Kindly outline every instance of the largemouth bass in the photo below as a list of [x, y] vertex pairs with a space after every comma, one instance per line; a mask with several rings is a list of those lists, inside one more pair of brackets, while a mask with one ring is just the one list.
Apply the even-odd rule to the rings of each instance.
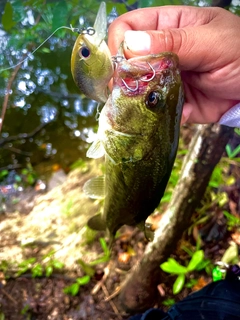
[[107, 88], [109, 82], [113, 74], [113, 64], [108, 46], [104, 40], [107, 33], [107, 25], [106, 4], [102, 2], [99, 9], [93, 28], [89, 28], [82, 31], [76, 40], [73, 49], [71, 59], [71, 71], [75, 82], [83, 94], [90, 98], [99, 102], [106, 102], [108, 97]]
[[158, 205], [164, 193], [172, 168], [175, 158], [178, 145], [180, 124], [183, 102], [183, 89], [178, 66], [178, 58], [175, 54], [167, 52], [160, 54], [134, 58], [127, 60], [122, 56], [117, 56], [113, 82], [113, 90], [101, 112], [99, 119], [99, 127], [96, 140], [88, 150], [87, 157], [98, 158], [104, 155], [106, 160], [105, 177], [98, 177], [88, 181], [84, 186], [84, 190], [87, 195], [93, 198], [105, 196], [104, 208], [102, 213], [91, 218], [89, 222], [89, 227], [99, 230], [106, 228], [112, 237], [121, 226], [125, 224], [132, 226], [143, 225], [148, 217]]

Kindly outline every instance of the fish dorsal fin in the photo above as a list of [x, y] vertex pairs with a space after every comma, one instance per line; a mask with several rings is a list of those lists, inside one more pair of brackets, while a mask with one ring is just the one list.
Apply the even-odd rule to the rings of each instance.
[[89, 198], [96, 199], [103, 199], [105, 196], [105, 176], [99, 176], [91, 179], [86, 182], [83, 187], [83, 191]]
[[101, 41], [105, 39], [107, 32], [107, 19], [106, 8], [106, 4], [105, 2], [101, 2], [97, 15], [93, 28], [95, 29], [96, 33], [96, 37], [98, 38], [99, 42], [100, 45]]
[[97, 159], [103, 157], [105, 155], [105, 151], [103, 146], [100, 140], [96, 139], [98, 140], [94, 141], [88, 150], [86, 154], [86, 156], [90, 158]]

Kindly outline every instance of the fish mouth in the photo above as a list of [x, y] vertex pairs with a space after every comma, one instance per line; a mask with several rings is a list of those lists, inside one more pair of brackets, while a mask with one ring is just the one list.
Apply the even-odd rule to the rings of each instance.
[[159, 54], [151, 55], [140, 57], [135, 57], [128, 60], [124, 59], [117, 63], [114, 74], [114, 88], [119, 88], [125, 95], [129, 96], [133, 96], [144, 94], [149, 82], [159, 78], [162, 83], [168, 71], [172, 70], [176, 70], [178, 66], [178, 57], [174, 53], [168, 52]]

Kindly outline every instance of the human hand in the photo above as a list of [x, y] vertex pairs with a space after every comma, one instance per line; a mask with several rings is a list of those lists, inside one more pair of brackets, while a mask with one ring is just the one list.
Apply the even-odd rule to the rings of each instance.
[[203, 8], [184, 6], [166, 6], [160, 7], [139, 9], [127, 13], [119, 17], [110, 25], [108, 43], [111, 53], [115, 55], [121, 43], [124, 39], [124, 50], [127, 58], [140, 55], [154, 54], [165, 51], [171, 51], [179, 55], [179, 62], [185, 89], [185, 102], [183, 112], [182, 122], [205, 123], [217, 122], [224, 113], [240, 101], [240, 17], [220, 8]]

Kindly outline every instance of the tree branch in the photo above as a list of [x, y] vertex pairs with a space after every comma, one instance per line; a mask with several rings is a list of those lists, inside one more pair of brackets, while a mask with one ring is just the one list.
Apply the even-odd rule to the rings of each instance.
[[12, 73], [12, 74], [9, 80], [7, 85], [6, 92], [7, 92], [4, 98], [1, 115], [0, 122], [0, 134], [1, 132], [3, 123], [6, 111], [9, 98], [9, 97], [13, 82], [22, 64], [22, 63], [25, 59], [27, 55], [28, 54], [24, 54], [24, 55], [21, 62], [17, 65]]
[[11, 142], [23, 139], [29, 139], [31, 138], [44, 128], [49, 122], [45, 123], [40, 124], [38, 127], [36, 127], [32, 132], [28, 133], [22, 133], [15, 136], [12, 136], [5, 138], [0, 139], [0, 147], [1, 147], [6, 144], [10, 142]]

